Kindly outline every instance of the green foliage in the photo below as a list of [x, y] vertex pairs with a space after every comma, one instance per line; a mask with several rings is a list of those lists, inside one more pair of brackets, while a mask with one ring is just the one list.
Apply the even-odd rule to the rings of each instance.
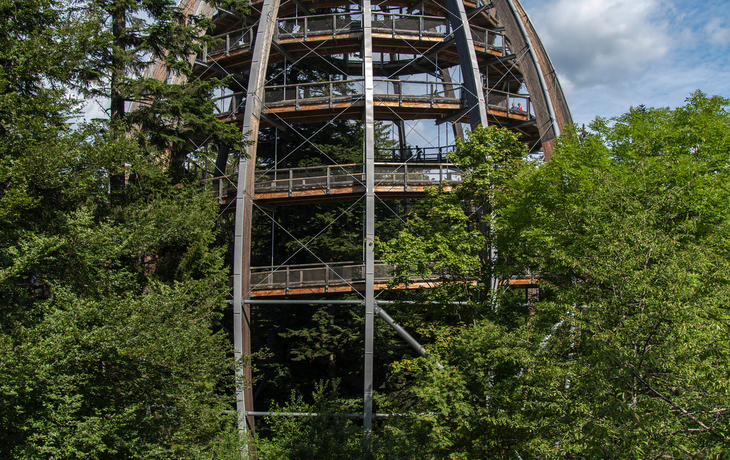
[[416, 380], [410, 391], [414, 411], [423, 414], [391, 428], [407, 444], [418, 438], [425, 458], [694, 458], [721, 458], [730, 446], [727, 367], [730, 358], [727, 299], [730, 284], [727, 157], [730, 145], [728, 101], [697, 92], [676, 110], [637, 108], [611, 121], [597, 119], [589, 133], [570, 132], [563, 136], [550, 164], [525, 163], [494, 195], [499, 271], [503, 274], [539, 273], [541, 301], [525, 307], [522, 321], [505, 321], [503, 300], [494, 311], [471, 325], [441, 330], [427, 357], [400, 363], [399, 372]]
[[362, 454], [362, 427], [346, 416], [347, 412], [342, 412], [343, 408], [355, 410], [338, 400], [337, 391], [338, 381], [333, 379], [331, 390], [326, 382], [319, 382], [312, 395], [313, 404], [305, 403], [301, 396], [293, 393], [288, 404], [275, 408], [275, 412], [315, 414], [329, 414], [312, 416], [296, 417], [281, 415], [268, 417], [266, 430], [270, 433], [266, 438], [258, 437], [257, 442], [258, 454], [261, 459], [321, 459], [346, 459], [359, 458]]
[[522, 163], [527, 154], [527, 149], [518, 139], [517, 135], [505, 129], [479, 127], [471, 132], [466, 143], [457, 139], [457, 149], [449, 154], [449, 158], [464, 171], [462, 183], [448, 191], [444, 185], [428, 189], [426, 198], [417, 203], [416, 211], [409, 216], [407, 227], [401, 230], [396, 237], [388, 241], [378, 241], [377, 249], [382, 259], [396, 266], [394, 285], [420, 278], [431, 278], [434, 284], [418, 291], [419, 300], [439, 303], [443, 305], [441, 314], [456, 314], [464, 321], [474, 314], [472, 309], [457, 308], [447, 305], [455, 301], [466, 301], [489, 297], [490, 279], [495, 269], [489, 253], [494, 244], [491, 225], [495, 194]]
[[[114, 138], [135, 138], [140, 147], [179, 173], [180, 165], [186, 154], [198, 148], [202, 140], [225, 144], [240, 150], [243, 146], [241, 133], [234, 125], [228, 124], [214, 116], [212, 92], [215, 87], [227, 85], [227, 81], [209, 79], [204, 82], [192, 77], [190, 60], [214, 39], [208, 34], [213, 24], [209, 18], [185, 13], [174, 0], [75, 0], [66, 5], [65, 12], [73, 22], [79, 36], [76, 40], [83, 46], [84, 54], [72, 86], [87, 98], [108, 98], [110, 102], [107, 113], [112, 121], [106, 128]], [[235, 0], [225, 2], [235, 9], [245, 8], [244, 1]]]
[[[2, 32], [0, 54], [0, 199], [0, 439], [0, 458], [209, 458], [220, 455], [235, 422], [224, 414], [230, 406], [232, 363], [228, 356], [230, 345], [223, 334], [212, 330], [227, 292], [222, 252], [214, 249], [216, 205], [196, 184], [191, 184], [150, 145], [175, 144], [172, 131], [136, 130], [133, 136], [119, 135], [118, 126], [101, 121], [69, 128], [77, 101], [68, 96], [67, 88], [80, 87], [90, 79], [85, 64], [103, 55], [87, 45], [104, 37], [88, 35], [72, 5], [50, 1], [0, 2]], [[189, 114], [203, 108], [182, 108], [191, 101], [183, 96], [173, 105], [175, 89], [147, 86], [152, 91], [166, 91], [165, 102]], [[114, 177], [122, 179], [123, 201], [110, 191]], [[160, 3], [146, 26], [155, 27], [154, 21], [169, 5]]]

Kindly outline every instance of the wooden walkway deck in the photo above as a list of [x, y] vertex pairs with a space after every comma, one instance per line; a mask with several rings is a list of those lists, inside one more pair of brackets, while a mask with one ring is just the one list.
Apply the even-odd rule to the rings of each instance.
[[[344, 164], [313, 167], [281, 169], [268, 171], [262, 170], [257, 171], [255, 186], [255, 200], [274, 206], [287, 206], [320, 202], [351, 200], [361, 197], [365, 192], [365, 175], [363, 171], [363, 164]], [[451, 164], [443, 163], [413, 162], [401, 163], [376, 163], [375, 184], [375, 193], [382, 198], [396, 198], [401, 199], [422, 197], [426, 187], [443, 184], [447, 189], [461, 181], [463, 172]], [[229, 212], [235, 211], [236, 184], [237, 176], [223, 176], [206, 179], [202, 182], [210, 187], [220, 204]]]
[[[365, 290], [365, 262], [342, 262], [325, 264], [288, 265], [273, 267], [251, 267], [251, 297], [265, 297], [295, 295], [317, 295], [333, 293], [359, 292]], [[392, 267], [383, 263], [375, 262], [375, 291], [387, 289], [391, 276]], [[428, 278], [414, 279], [405, 284], [392, 286], [393, 289], [417, 289], [423, 287], [435, 287], [439, 282], [436, 277]], [[511, 286], [525, 288], [533, 288], [537, 287], [535, 279], [527, 276], [500, 281], [502, 286]]]

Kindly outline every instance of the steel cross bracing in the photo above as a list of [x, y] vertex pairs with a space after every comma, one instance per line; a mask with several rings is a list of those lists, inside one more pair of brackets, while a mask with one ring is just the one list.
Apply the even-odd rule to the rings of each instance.
[[[400, 214], [384, 199], [397, 196], [414, 198], [413, 191], [384, 193], [385, 178], [376, 179], [375, 126], [379, 119], [398, 124], [402, 147], [423, 142], [422, 148], [443, 148], [444, 142], [437, 125], [453, 126], [456, 134], [461, 122], [475, 125], [492, 123], [525, 133], [532, 151], [543, 147], [548, 156], [554, 137], [571, 117], [551, 63], [523, 9], [517, 0], [414, 0], [384, 1], [373, 7], [369, 0], [358, 2], [329, 0], [253, 0], [250, 17], [244, 21], [227, 14], [214, 17], [222, 43], [199, 57], [194, 65], [197, 78], [231, 74], [233, 85], [220, 103], [229, 107], [221, 116], [238, 124], [251, 142], [239, 163], [236, 185], [227, 174], [228, 150], [222, 145], [215, 170], [220, 190], [224, 182], [235, 187], [236, 199], [222, 204], [235, 211], [234, 260], [234, 338], [237, 359], [250, 354], [250, 299], [263, 279], [252, 283], [250, 250], [252, 213], [273, 203], [281, 209], [293, 209], [297, 191], [290, 191], [291, 199], [258, 196], [254, 184], [257, 175], [280, 171], [292, 155], [305, 148], [318, 154], [328, 167], [349, 175], [360, 191], [349, 196], [350, 206], [324, 224], [314, 237], [304, 241], [266, 212], [275, 227], [300, 246], [270, 270], [293, 270], [289, 262], [299, 252], [306, 251], [325, 269], [326, 279], [333, 279], [357, 293], [365, 309], [364, 433], [367, 441], [372, 422], [373, 324], [376, 311], [376, 271], [379, 267], [372, 251], [375, 238], [375, 209], [376, 203], [402, 221]], [[365, 205], [363, 249], [365, 278], [362, 285], [338, 274], [338, 264], [325, 260], [312, 249], [312, 243], [352, 209]], [[354, 174], [320, 148], [312, 139], [338, 121], [348, 119], [363, 122], [363, 172]], [[274, 126], [300, 139], [299, 144], [262, 171], [255, 171], [259, 150], [257, 143], [260, 129]], [[320, 83], [287, 83], [288, 72], [317, 59], [339, 79], [329, 79], [326, 97], [314, 103], [315, 98], [299, 97]], [[250, 370], [244, 367], [238, 371], [237, 407], [243, 431], [252, 426], [253, 400], [250, 390], [243, 390], [242, 380], [250, 379]], [[404, 90], [422, 80], [430, 88], [440, 84], [442, 97], [429, 89], [430, 99], [420, 99]], [[359, 81], [363, 90], [335, 96], [335, 88]], [[410, 156], [391, 168], [398, 175], [419, 162]], [[299, 125], [318, 120], [326, 122], [317, 132], [308, 134]], [[512, 103], [522, 97], [528, 111], [511, 111]], [[181, 0], [181, 7], [194, 8], [198, 12], [201, 0]], [[312, 9], [329, 8], [332, 13], [314, 14]], [[382, 86], [394, 88], [392, 93], [379, 91]], [[286, 97], [293, 89], [295, 101]], [[199, 139], [194, 142], [202, 146], [207, 140]], [[426, 121], [434, 122], [429, 133]]]

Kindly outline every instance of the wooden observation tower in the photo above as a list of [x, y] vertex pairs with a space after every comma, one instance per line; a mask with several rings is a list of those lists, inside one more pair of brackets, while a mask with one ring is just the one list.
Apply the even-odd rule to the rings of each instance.
[[[195, 58], [195, 73], [198, 78], [230, 77], [232, 83], [219, 97], [220, 116], [238, 124], [250, 143], [232, 175], [225, 172], [230, 160], [227, 148], [219, 148], [214, 185], [222, 205], [235, 212], [233, 279], [234, 340], [237, 358], [250, 353], [250, 304], [293, 301], [300, 294], [357, 293], [365, 310], [364, 389], [363, 429], [369, 433], [373, 416], [373, 328], [378, 306], [375, 294], [387, 284], [389, 270], [374, 259], [376, 200], [419, 198], [427, 185], [459, 182], [462, 173], [444, 159], [451, 139], [464, 136], [464, 129], [478, 125], [497, 125], [518, 132], [533, 152], [542, 152], [549, 159], [557, 134], [572, 119], [553, 66], [519, 0], [252, 0], [248, 18], [212, 8], [200, 0], [181, 0], [181, 6], [190, 13], [212, 16], [220, 43]], [[295, 212], [305, 204], [359, 199], [364, 210], [362, 247], [363, 261], [337, 263], [315, 256], [319, 263], [304, 265], [273, 265], [261, 268], [251, 266], [252, 214], [275, 206], [283, 212]], [[290, 167], [283, 154], [271, 160], [271, 145], [258, 142], [264, 130], [286, 131], [295, 137], [303, 124], [320, 123], [324, 127], [343, 120], [362, 122], [362, 161], [342, 164], [322, 150], [320, 167]], [[237, 405], [243, 430], [255, 414], [251, 391], [238, 388]], [[303, 81], [298, 68], [304, 63], [320, 62], [317, 81]], [[384, 127], [393, 133], [391, 148], [383, 149], [377, 145], [377, 131]], [[310, 141], [302, 134], [302, 146]]]

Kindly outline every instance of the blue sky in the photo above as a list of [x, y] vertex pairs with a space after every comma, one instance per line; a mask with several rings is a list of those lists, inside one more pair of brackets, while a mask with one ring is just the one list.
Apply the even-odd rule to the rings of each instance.
[[697, 89], [730, 98], [730, 0], [521, 0], [548, 52], [558, 73], [576, 124], [588, 123], [597, 116], [608, 117], [620, 115], [632, 106], [671, 107], [682, 105], [689, 94]]

